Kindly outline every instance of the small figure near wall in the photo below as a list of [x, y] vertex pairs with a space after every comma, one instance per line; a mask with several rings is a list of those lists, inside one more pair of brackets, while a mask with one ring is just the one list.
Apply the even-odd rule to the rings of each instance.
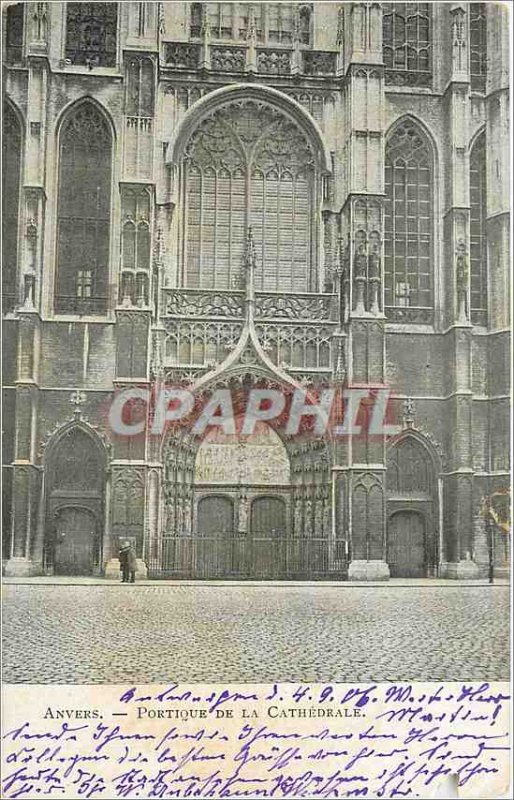
[[124, 541], [121, 545], [119, 553], [120, 569], [122, 573], [122, 582], [128, 582], [135, 583], [135, 575], [137, 563], [135, 553], [129, 541]]

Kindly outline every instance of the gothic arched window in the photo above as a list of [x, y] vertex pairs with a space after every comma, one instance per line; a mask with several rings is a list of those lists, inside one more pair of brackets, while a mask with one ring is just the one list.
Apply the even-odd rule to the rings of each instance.
[[471, 320], [474, 324], [485, 325], [487, 321], [487, 250], [486, 227], [486, 147], [485, 136], [483, 132], [475, 141], [470, 154], [470, 266]]
[[117, 3], [87, 2], [68, 2], [66, 6], [66, 45], [65, 54], [72, 64], [80, 64], [92, 67], [114, 67], [116, 63], [117, 21]]
[[416, 86], [429, 86], [431, 82], [431, 11], [429, 3], [413, 2], [408, 3], [398, 2], [383, 3], [383, 54], [386, 71], [386, 83]]
[[69, 115], [62, 127], [60, 138], [60, 157], [57, 223], [57, 268], [55, 298], [55, 313], [99, 314], [107, 311], [108, 295], [112, 151], [112, 136], [107, 122], [102, 113], [91, 102], [84, 102]]
[[289, 291], [316, 291], [316, 257], [317, 181], [314, 153], [304, 132], [279, 110], [262, 102], [248, 100], [223, 106], [201, 122], [190, 138], [185, 151], [184, 171], [186, 204], [183, 263], [183, 281], [186, 286], [227, 289], [241, 287], [244, 246], [248, 226], [252, 227], [256, 250], [256, 267], [255, 280], [257, 289]]
[[120, 302], [127, 304], [148, 305], [149, 299], [150, 241], [150, 194], [148, 189], [144, 187], [124, 188], [122, 202], [123, 208], [122, 231], [122, 270], [120, 290]]
[[6, 63], [11, 64], [16, 64], [21, 63], [23, 47], [24, 3], [17, 3], [7, 7], [6, 11], [5, 28], [6, 42]]
[[2, 226], [2, 271], [3, 293], [3, 311], [11, 311], [16, 304], [17, 296], [18, 221], [19, 208], [22, 132], [20, 121], [9, 103], [4, 103], [3, 116], [3, 138], [2, 142], [3, 158], [2, 183], [2, 203], [3, 207]]
[[384, 230], [385, 252], [385, 303], [387, 316], [397, 321], [414, 322], [432, 322], [433, 294], [433, 277], [432, 273], [433, 257], [433, 184], [431, 148], [424, 135], [413, 121], [407, 120], [397, 126], [386, 142], [385, 161], [385, 223]]
[[470, 33], [470, 69], [471, 87], [473, 91], [485, 92], [487, 62], [487, 33], [486, 10], [485, 3], [470, 3], [469, 11], [470, 17], [469, 23]]

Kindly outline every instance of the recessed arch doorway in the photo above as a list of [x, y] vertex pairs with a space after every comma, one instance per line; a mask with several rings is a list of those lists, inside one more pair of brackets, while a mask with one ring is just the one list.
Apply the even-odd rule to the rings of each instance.
[[44, 545], [44, 567], [46, 571], [64, 575], [83, 575], [100, 574], [102, 567], [102, 542], [106, 470], [106, 460], [104, 447], [97, 434], [81, 422], [64, 427], [49, 443], [45, 457], [44, 469], [46, 494], [46, 511]]
[[405, 578], [428, 577], [436, 574], [439, 554], [438, 535], [438, 462], [428, 443], [417, 431], [407, 431], [390, 448], [388, 454], [386, 479], [387, 491], [387, 560], [392, 577]]

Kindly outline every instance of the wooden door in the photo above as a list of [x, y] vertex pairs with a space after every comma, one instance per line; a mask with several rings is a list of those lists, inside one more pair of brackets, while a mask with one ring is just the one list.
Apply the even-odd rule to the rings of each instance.
[[66, 575], [88, 575], [92, 574], [95, 564], [96, 521], [94, 515], [85, 508], [69, 507], [61, 510], [58, 514], [56, 522], [55, 538], [54, 569], [55, 574]]
[[425, 545], [425, 524], [423, 515], [417, 512], [409, 511], [401, 511], [392, 515], [388, 521], [387, 544], [387, 559], [392, 577], [424, 577], [426, 568]]
[[203, 497], [198, 503], [197, 532], [194, 542], [195, 553], [193, 570], [196, 577], [214, 577], [228, 576], [232, 573], [233, 567], [232, 563], [233, 559], [232, 550], [233, 546], [234, 514], [233, 502], [231, 498], [219, 495]]
[[254, 578], [278, 578], [284, 575], [286, 568], [286, 504], [282, 498], [269, 496], [256, 498], [252, 503], [251, 510], [251, 557], [250, 569]]

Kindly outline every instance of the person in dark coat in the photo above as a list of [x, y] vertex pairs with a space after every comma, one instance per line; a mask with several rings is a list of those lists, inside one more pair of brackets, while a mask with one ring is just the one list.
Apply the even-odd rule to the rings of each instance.
[[122, 582], [135, 582], [135, 574], [137, 565], [135, 553], [129, 541], [124, 541], [121, 545], [119, 553], [120, 569], [122, 573]]

